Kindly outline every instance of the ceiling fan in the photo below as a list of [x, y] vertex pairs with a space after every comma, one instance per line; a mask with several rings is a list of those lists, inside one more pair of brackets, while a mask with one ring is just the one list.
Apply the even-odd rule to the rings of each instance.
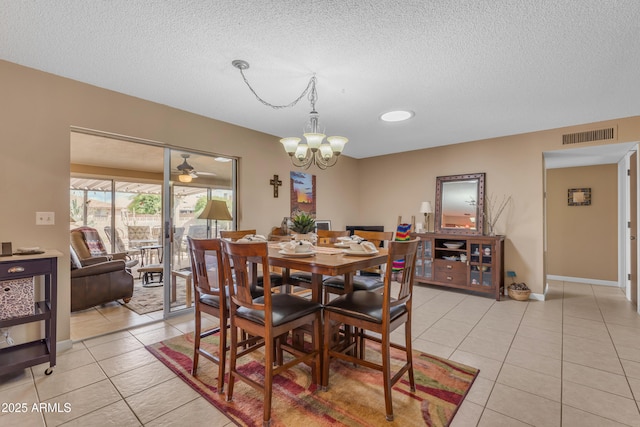
[[187, 159], [191, 156], [188, 154], [181, 154], [181, 157], [184, 159], [182, 163], [175, 168], [180, 172], [178, 177], [179, 181], [184, 182], [191, 182], [193, 178], [198, 178], [199, 175], [203, 175], [216, 176], [216, 174], [212, 172], [197, 172], [194, 167], [187, 162]]

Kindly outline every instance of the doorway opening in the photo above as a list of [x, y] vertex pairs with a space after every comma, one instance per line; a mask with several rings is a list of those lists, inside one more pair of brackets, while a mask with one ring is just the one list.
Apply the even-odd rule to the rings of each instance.
[[[628, 172], [631, 155], [637, 151], [637, 143], [633, 142], [553, 151], [543, 153], [545, 171], [544, 178], [545, 208], [544, 223], [545, 274], [547, 281], [556, 280], [618, 287], [629, 296], [628, 292], [630, 284], [629, 273], [633, 265], [639, 261], [631, 256], [631, 240], [629, 231], [631, 198]], [[594, 187], [589, 205], [582, 203], [571, 203], [570, 193], [581, 189], [590, 191]]]

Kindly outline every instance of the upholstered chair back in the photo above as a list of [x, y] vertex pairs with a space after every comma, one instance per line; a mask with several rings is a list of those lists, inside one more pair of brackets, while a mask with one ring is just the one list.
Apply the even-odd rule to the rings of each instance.
[[108, 252], [98, 232], [95, 228], [87, 227], [81, 227], [71, 230], [71, 244], [80, 259], [102, 256], [107, 256]]

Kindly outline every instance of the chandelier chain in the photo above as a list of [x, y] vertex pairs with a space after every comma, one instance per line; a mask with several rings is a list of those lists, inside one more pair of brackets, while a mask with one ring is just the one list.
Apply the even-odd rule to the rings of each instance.
[[304, 96], [308, 94], [308, 98], [312, 105], [312, 108], [315, 112], [315, 102], [317, 101], [316, 80], [315, 75], [310, 78], [309, 82], [303, 92], [293, 101], [288, 104], [284, 105], [275, 105], [268, 102], [261, 98], [253, 88], [246, 77], [242, 68], [240, 68], [240, 72], [245, 83], [250, 90], [259, 102], [266, 106], [270, 107], [274, 109], [280, 109], [289, 108], [295, 106]]
[[309, 114], [309, 118], [303, 132], [304, 142], [298, 137], [285, 137], [280, 140], [292, 163], [296, 167], [307, 169], [312, 165], [316, 165], [319, 169], [324, 170], [337, 164], [338, 159], [349, 139], [341, 136], [335, 136], [325, 137], [324, 130], [319, 130], [319, 115], [315, 107], [318, 97], [316, 85], [317, 79], [315, 73], [310, 79], [305, 89], [295, 100], [285, 105], [274, 105], [261, 98], [250, 84], [244, 72], [249, 66], [248, 62], [238, 59], [231, 62], [233, 66], [238, 69], [246, 85], [260, 103], [273, 109], [281, 109], [293, 107], [306, 96], [310, 103], [312, 110]]

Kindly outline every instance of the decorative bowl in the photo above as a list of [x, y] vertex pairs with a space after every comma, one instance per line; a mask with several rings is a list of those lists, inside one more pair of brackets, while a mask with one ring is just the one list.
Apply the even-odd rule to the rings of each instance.
[[458, 249], [462, 247], [464, 243], [465, 242], [443, 242], [444, 246], [450, 249]]

